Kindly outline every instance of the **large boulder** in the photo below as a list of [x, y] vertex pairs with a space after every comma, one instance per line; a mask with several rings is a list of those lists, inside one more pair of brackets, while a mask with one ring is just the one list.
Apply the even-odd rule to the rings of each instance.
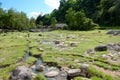
[[45, 76], [49, 78], [55, 77], [60, 73], [57, 71], [51, 70], [53, 71], [50, 71], [46, 73], [45, 72]]
[[9, 80], [32, 80], [32, 70], [24, 66], [20, 66], [18, 67], [12, 72], [11, 79]]
[[95, 51], [107, 51], [107, 46], [105, 45], [99, 45], [101, 46], [96, 46], [95, 49]]

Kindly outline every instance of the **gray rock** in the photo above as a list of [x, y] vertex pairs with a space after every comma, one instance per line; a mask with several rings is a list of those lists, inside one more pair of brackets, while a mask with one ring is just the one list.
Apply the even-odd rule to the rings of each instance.
[[45, 72], [45, 76], [49, 78], [51, 78], [56, 76], [60, 73], [57, 71], [50, 71], [46, 73]]
[[93, 49], [89, 49], [85, 52], [88, 54], [96, 54], [94, 50]]
[[115, 51], [120, 52], [120, 43], [116, 44], [108, 44], [107, 46], [109, 50], [111, 50]]
[[89, 65], [87, 64], [81, 64], [80, 68], [86, 70], [90, 69], [89, 68]]
[[88, 77], [89, 75], [88, 76], [89, 72], [89, 65], [87, 64], [81, 64], [81, 68], [80, 66], [81, 71], [80, 75], [84, 77]]
[[64, 71], [60, 71], [58, 76], [56, 76], [56, 80], [67, 80], [67, 73]]
[[24, 66], [20, 66], [18, 67], [12, 72], [11, 79], [9, 80], [32, 80], [32, 73], [31, 69], [28, 68]]
[[108, 34], [119, 35], [120, 34], [120, 30], [110, 30], [106, 33]]
[[71, 42], [70, 45], [72, 47], [76, 47], [77, 46], [77, 42]]
[[107, 46], [105, 45], [99, 45], [101, 46], [96, 46], [95, 49], [95, 51], [107, 51]]
[[39, 71], [43, 71], [45, 67], [44, 65], [36, 65], [36, 70]]
[[78, 76], [80, 74], [81, 70], [79, 69], [68, 69], [70, 70], [66, 71], [68, 76], [72, 77], [73, 76]]
[[42, 36], [42, 34], [37, 35], [40, 36]]
[[56, 44], [60, 44], [60, 42], [61, 41], [57, 40], [53, 42]]

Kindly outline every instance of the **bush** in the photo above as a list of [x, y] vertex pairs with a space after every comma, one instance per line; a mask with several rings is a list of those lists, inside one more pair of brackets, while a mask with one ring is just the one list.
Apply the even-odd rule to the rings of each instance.
[[66, 17], [67, 22], [68, 20], [68, 26], [69, 26], [71, 30], [89, 30], [93, 29], [98, 26], [98, 25], [93, 22], [92, 19], [87, 18], [84, 12], [82, 11], [75, 12], [71, 7], [67, 12]]

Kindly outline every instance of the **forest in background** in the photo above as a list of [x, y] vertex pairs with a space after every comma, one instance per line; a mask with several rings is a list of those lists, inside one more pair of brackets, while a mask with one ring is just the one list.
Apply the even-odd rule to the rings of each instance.
[[69, 28], [69, 29], [74, 30], [88, 30], [93, 29], [99, 25], [111, 26], [115, 27], [116, 26], [120, 26], [120, 21], [119, 23], [120, 17], [120, 0], [60, 0], [60, 5], [58, 9], [54, 9], [50, 14], [40, 15], [38, 16], [36, 20], [33, 18], [29, 19], [24, 12], [18, 12], [13, 9], [9, 9], [8, 11], [5, 10], [0, 7], [0, 28], [9, 29], [16, 29], [20, 30], [24, 29], [37, 28], [35, 27], [39, 28], [43, 25], [53, 25], [57, 23], [67, 23]]

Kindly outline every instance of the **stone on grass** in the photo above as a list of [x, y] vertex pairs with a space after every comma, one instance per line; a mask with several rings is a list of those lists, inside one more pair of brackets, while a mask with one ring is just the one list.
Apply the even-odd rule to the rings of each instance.
[[24, 66], [20, 66], [18, 67], [13, 71], [11, 76], [11, 80], [32, 80], [32, 70]]
[[40, 36], [42, 36], [42, 34], [37, 35]]
[[95, 51], [107, 51], [107, 46], [105, 45], [99, 45], [101, 46], [96, 46], [95, 49]]
[[45, 67], [44, 65], [36, 65], [36, 70], [39, 71], [43, 71]]
[[58, 71], [50, 71], [46, 73], [45, 72], [45, 76], [50, 78], [53, 77], [57, 76], [59, 73]]
[[69, 77], [70, 75], [71, 77], [74, 76], [78, 76], [80, 74], [81, 70], [79, 69], [70, 69], [66, 71]]
[[116, 35], [120, 35], [120, 30], [110, 30], [106, 33], [109, 34]]
[[95, 54], [95, 51], [93, 49], [89, 49], [85, 52], [88, 54]]
[[54, 43], [56, 44], [60, 44], [60, 41], [59, 40], [55, 40]]
[[108, 44], [107, 46], [109, 50], [120, 52], [120, 43], [116, 43], [118, 44]]
[[71, 42], [70, 45], [72, 47], [76, 47], [77, 46], [77, 42]]

